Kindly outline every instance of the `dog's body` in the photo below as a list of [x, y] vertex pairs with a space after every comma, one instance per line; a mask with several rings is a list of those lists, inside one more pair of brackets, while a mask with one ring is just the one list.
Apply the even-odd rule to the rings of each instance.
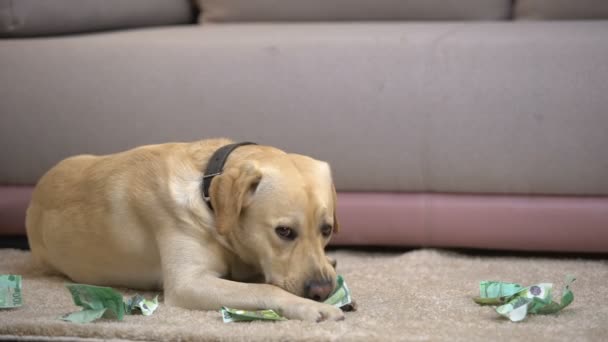
[[36, 187], [27, 215], [26, 226], [32, 253], [39, 262], [81, 283], [148, 289], [164, 288], [165, 303], [193, 309], [217, 309], [222, 305], [246, 309], [271, 308], [290, 318], [318, 321], [343, 319], [340, 309], [319, 302], [334, 288], [336, 275], [323, 249], [338, 226], [335, 216], [335, 193], [328, 164], [308, 157], [286, 153], [272, 147], [253, 145], [238, 147], [228, 158], [223, 173], [211, 180], [210, 195], [213, 212], [201, 196], [202, 174], [211, 155], [220, 147], [232, 143], [224, 138], [189, 143], [176, 143], [146, 146], [107, 156], [83, 155], [65, 159], [43, 176]]

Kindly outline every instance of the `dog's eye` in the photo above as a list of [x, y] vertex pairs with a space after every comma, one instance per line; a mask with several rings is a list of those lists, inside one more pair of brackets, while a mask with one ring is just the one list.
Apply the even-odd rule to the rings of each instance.
[[333, 230], [333, 228], [332, 226], [328, 224], [324, 224], [321, 228], [321, 232], [323, 236], [327, 238], [328, 237], [332, 234]]
[[291, 228], [283, 226], [278, 226], [275, 230], [276, 234], [283, 239], [288, 240], [294, 240], [297, 236], [296, 232]]

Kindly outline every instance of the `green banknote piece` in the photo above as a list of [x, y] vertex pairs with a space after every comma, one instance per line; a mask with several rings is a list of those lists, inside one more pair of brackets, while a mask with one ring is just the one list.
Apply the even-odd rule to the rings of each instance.
[[[285, 317], [281, 316], [273, 310], [264, 310], [250, 311], [231, 308], [226, 307], [222, 307], [220, 311], [221, 312], [224, 323], [259, 320], [276, 321], [283, 320], [287, 320]], [[341, 275], [338, 275], [336, 288], [328, 298], [323, 302], [340, 308], [348, 307], [349, 311], [356, 310], [356, 305], [352, 300], [350, 291], [346, 283]]]
[[102, 318], [107, 309], [103, 308], [98, 310], [92, 309], [86, 309], [79, 311], [67, 314], [61, 317], [62, 320], [74, 323], [89, 323], [98, 319]]
[[337, 284], [336, 288], [333, 292], [324, 302], [324, 303], [332, 305], [340, 308], [349, 304], [352, 302], [352, 297], [351, 299], [350, 291], [343, 278], [340, 274], [337, 277]]
[[522, 290], [523, 288], [520, 284], [503, 282], [489, 281], [481, 281], [480, 284], [480, 296], [484, 298], [500, 297], [504, 297], [511, 296]]
[[477, 304], [484, 305], [491, 305], [496, 306], [496, 312], [514, 322], [521, 321], [526, 318], [528, 314], [552, 314], [561, 310], [570, 304], [574, 299], [570, 286], [575, 279], [573, 276], [567, 276], [560, 304], [552, 300], [553, 283], [541, 283], [526, 287], [513, 283], [490, 281], [484, 281], [480, 282], [480, 296], [473, 299]]
[[23, 305], [22, 294], [22, 279], [20, 275], [2, 274], [0, 277], [0, 309], [13, 308], [19, 307]]
[[82, 307], [81, 311], [68, 314], [61, 317], [62, 320], [77, 323], [89, 323], [101, 318], [107, 318], [116, 319], [120, 321], [124, 320], [124, 315], [129, 315], [138, 311], [147, 316], [151, 315], [158, 308], [158, 295], [152, 300], [147, 300], [142, 296], [137, 294], [124, 302], [121, 294], [117, 291], [109, 287], [105, 287], [82, 284], [67, 284], [66, 286], [70, 292], [73, 300], [76, 305]]
[[137, 310], [138, 310], [145, 316], [153, 315], [152, 314], [158, 307], [158, 295], [151, 300], [147, 300], [142, 296], [138, 294], [129, 299], [126, 303], [127, 309], [127, 313], [131, 314]]
[[71, 313], [60, 318], [63, 320], [78, 323], [88, 323], [93, 321], [102, 317], [107, 318], [113, 318], [122, 321], [126, 310], [120, 293], [109, 287], [105, 287], [82, 284], [67, 284], [66, 286], [70, 292], [75, 305], [82, 307], [84, 309], [79, 313]]
[[263, 310], [251, 311], [235, 309], [224, 307], [222, 307], [221, 312], [224, 323], [236, 322], [241, 321], [266, 320], [275, 321], [286, 320], [286, 318], [281, 316], [272, 310]]
[[573, 276], [567, 276], [564, 287], [562, 291], [562, 295], [559, 303], [552, 301], [542, 306], [532, 308], [531, 312], [538, 314], [553, 314], [563, 309], [572, 303], [574, 299], [574, 296], [570, 288], [571, 284], [577, 279]]

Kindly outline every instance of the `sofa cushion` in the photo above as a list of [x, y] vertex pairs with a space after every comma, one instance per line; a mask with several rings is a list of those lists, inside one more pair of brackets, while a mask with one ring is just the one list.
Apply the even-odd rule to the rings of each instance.
[[608, 1], [604, 0], [517, 0], [515, 7], [515, 17], [518, 19], [604, 19], [608, 18]]
[[487, 20], [508, 18], [510, 14], [511, 0], [410, 0], [406, 1], [400, 0], [196, 0], [201, 10], [201, 21], [316, 21], [357, 20], [473, 20], [478, 19]]
[[0, 40], [0, 147], [0, 184], [31, 184], [60, 159], [80, 153], [105, 154], [145, 144], [223, 136], [277, 146], [290, 152], [306, 154], [330, 162], [338, 191], [379, 191], [586, 195], [608, 195], [608, 114], [608, 67], [608, 25], [602, 21], [538, 21], [529, 22], [460, 22], [195, 25], [40, 39]]
[[0, 0], [0, 37], [22, 37], [74, 33], [148, 26], [188, 23], [193, 21], [193, 11], [189, 0], [131, 0], [127, 1], [119, 0]]

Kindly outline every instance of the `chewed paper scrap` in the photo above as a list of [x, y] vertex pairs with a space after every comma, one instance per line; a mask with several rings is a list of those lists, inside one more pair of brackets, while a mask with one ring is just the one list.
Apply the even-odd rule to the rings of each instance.
[[495, 306], [496, 312], [514, 322], [519, 322], [526, 318], [528, 314], [553, 314], [560, 311], [572, 303], [575, 298], [569, 286], [576, 280], [574, 276], [568, 276], [566, 279], [560, 302], [559, 303], [552, 300], [553, 283], [541, 283], [526, 287], [516, 283], [512, 283], [495, 281], [481, 281], [479, 285], [480, 291], [480, 296], [473, 299], [477, 304]]

